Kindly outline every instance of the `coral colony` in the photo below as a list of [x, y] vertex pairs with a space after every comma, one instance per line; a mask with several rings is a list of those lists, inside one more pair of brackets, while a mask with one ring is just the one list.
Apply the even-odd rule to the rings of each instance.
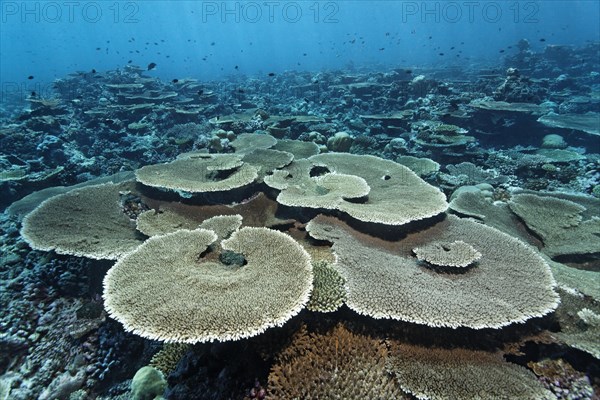
[[[553, 46], [538, 54], [525, 43], [498, 70], [447, 71], [432, 69], [274, 73], [240, 82], [202, 82], [192, 79], [160, 80], [149, 75], [158, 65], [71, 74], [55, 81], [53, 96], [29, 95], [29, 110], [2, 113], [0, 172], [2, 189], [0, 379], [0, 400], [9, 399], [444, 399], [589, 399], [598, 397], [600, 382], [600, 148], [597, 43], [578, 48]], [[564, 68], [564, 58], [589, 60]], [[567, 68], [562, 79], [549, 79], [557, 69]]]

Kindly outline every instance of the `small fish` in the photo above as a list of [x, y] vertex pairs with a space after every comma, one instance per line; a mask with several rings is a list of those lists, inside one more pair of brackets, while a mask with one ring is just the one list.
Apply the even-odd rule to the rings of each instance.
[[26, 78], [29, 80], [31, 80], [35, 78], [33, 77], [35, 76], [31, 75]]
[[205, 92], [201, 89], [197, 91], [197, 94], [200, 96]]
[[237, 65], [233, 68], [237, 70], [239, 69], [239, 66]]
[[539, 40], [540, 42], [544, 42], [547, 40], [544, 38], [540, 38]]
[[34, 91], [31, 92], [31, 97], [36, 97], [37, 95], [38, 94]]
[[126, 63], [131, 64], [132, 62], [132, 60], [128, 60], [128, 62]]
[[404, 71], [406, 72], [404, 73], [408, 74], [412, 74], [413, 71], [409, 69], [408, 69]]
[[505, 51], [506, 50], [503, 49], [499, 50], [499, 53], [504, 53]]
[[432, 36], [429, 36], [428, 39], [432, 39]]
[[446, 54], [442, 52], [439, 53], [440, 56], [444, 56]]
[[177, 83], [180, 81], [176, 78], [172, 80], [172, 83]]
[[156, 63], [152, 62], [149, 65], [148, 63], [147, 70], [153, 70], [157, 65]]
[[102, 49], [99, 47], [97, 47], [96, 50], [99, 51]]
[[210, 45], [213, 46], [215, 45], [215, 42], [211, 42]]
[[271, 72], [267, 74], [269, 75], [267, 76], [271, 77], [275, 76], [275, 73]]
[[110, 125], [114, 124], [115, 121], [111, 119], [105, 119], [104, 123], [105, 121], [105, 123]]
[[307, 53], [303, 53], [303, 56], [307, 56]]
[[93, 74], [95, 74], [97, 71], [94, 69], [92, 69], [91, 72]]
[[383, 48], [379, 48], [379, 51], [383, 51], [386, 49], [382, 47]]
[[245, 93], [245, 91], [244, 90], [240, 88], [240, 89], [237, 90], [237, 92], [241, 94]]

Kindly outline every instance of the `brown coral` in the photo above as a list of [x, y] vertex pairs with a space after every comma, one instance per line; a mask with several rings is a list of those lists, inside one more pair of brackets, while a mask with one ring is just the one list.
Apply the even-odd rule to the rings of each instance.
[[246, 266], [223, 265], [207, 248], [218, 238], [214, 232], [206, 230], [181, 230], [170, 234], [151, 237], [137, 249], [118, 261], [108, 272], [104, 280], [104, 292], [105, 308], [111, 316], [123, 324], [125, 329], [150, 339], [170, 342], [189, 343], [236, 340], [257, 335], [270, 327], [281, 325], [301, 310], [308, 300], [313, 280], [310, 256], [288, 235], [265, 228], [244, 228], [233, 233], [230, 238], [221, 242], [222, 249], [244, 255]]
[[247, 163], [244, 163], [239, 155], [223, 154], [212, 155], [199, 153], [185, 155], [169, 163], [149, 165], [136, 170], [136, 179], [145, 185], [158, 188], [190, 193], [225, 191], [244, 186], [253, 182], [258, 176], [256, 168]]
[[[547, 314], [557, 307], [559, 300], [553, 289], [554, 281], [547, 264], [535, 251], [521, 242], [495, 229], [471, 221], [450, 216], [434, 225], [395, 241], [386, 241], [357, 231], [335, 218], [320, 215], [307, 224], [307, 230], [313, 238], [332, 242], [337, 259], [336, 266], [346, 281], [347, 297], [346, 304], [358, 313], [377, 318], [390, 318], [438, 327], [497, 328]], [[482, 255], [476, 266], [461, 274], [442, 273], [422, 265], [411, 253], [415, 247], [422, 247], [434, 242], [450, 242], [461, 239], [477, 249]]]
[[390, 225], [400, 225], [434, 216], [446, 210], [447, 206], [444, 194], [436, 188], [426, 183], [407, 167], [391, 161], [372, 156], [335, 153], [314, 155], [307, 160], [300, 160], [264, 179], [267, 185], [282, 191], [276, 200], [285, 205], [340, 210], [361, 221]]
[[552, 393], [544, 389], [531, 372], [524, 368], [504, 361], [501, 355], [480, 351], [461, 349], [446, 349], [416, 346], [407, 344], [393, 343], [389, 365], [402, 388], [420, 399], [553, 399]]
[[280, 353], [277, 361], [269, 373], [268, 399], [309, 399], [313, 398], [358, 400], [363, 399], [401, 399], [405, 397], [392, 377], [386, 371], [387, 348], [379, 339], [351, 332], [340, 324], [324, 333], [309, 333], [305, 328], [296, 334], [291, 345]]
[[418, 259], [439, 267], [455, 267], [462, 268], [470, 265], [481, 258], [482, 254], [470, 245], [460, 240], [451, 242], [434, 242], [422, 247], [418, 247], [413, 250]]
[[127, 191], [133, 187], [131, 182], [120, 184], [102, 184], [73, 190], [46, 200], [24, 218], [21, 235], [33, 249], [48, 251], [53, 250], [61, 254], [67, 254], [97, 259], [115, 259], [133, 250], [142, 243], [142, 237], [135, 231], [134, 224], [123, 212], [120, 205], [120, 192]]

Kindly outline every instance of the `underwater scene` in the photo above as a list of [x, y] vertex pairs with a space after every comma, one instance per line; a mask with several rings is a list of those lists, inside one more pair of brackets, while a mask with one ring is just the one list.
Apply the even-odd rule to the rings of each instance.
[[600, 399], [600, 1], [275, 1], [0, 1], [0, 15], [0, 400], [381, 399], [526, 399]]

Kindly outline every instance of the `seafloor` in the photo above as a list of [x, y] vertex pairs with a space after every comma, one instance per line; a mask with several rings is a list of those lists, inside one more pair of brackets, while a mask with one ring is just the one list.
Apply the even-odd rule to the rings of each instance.
[[216, 83], [182, 78], [164, 81], [151, 77], [152, 71], [129, 65], [113, 71], [76, 72], [55, 81], [51, 89], [6, 97], [0, 112], [1, 255], [0, 274], [0, 399], [383, 399], [406, 398], [456, 399], [599, 399], [600, 390], [600, 43], [576, 47], [550, 45], [538, 54], [523, 39], [516, 54], [494, 67], [364, 69], [237, 76]]

